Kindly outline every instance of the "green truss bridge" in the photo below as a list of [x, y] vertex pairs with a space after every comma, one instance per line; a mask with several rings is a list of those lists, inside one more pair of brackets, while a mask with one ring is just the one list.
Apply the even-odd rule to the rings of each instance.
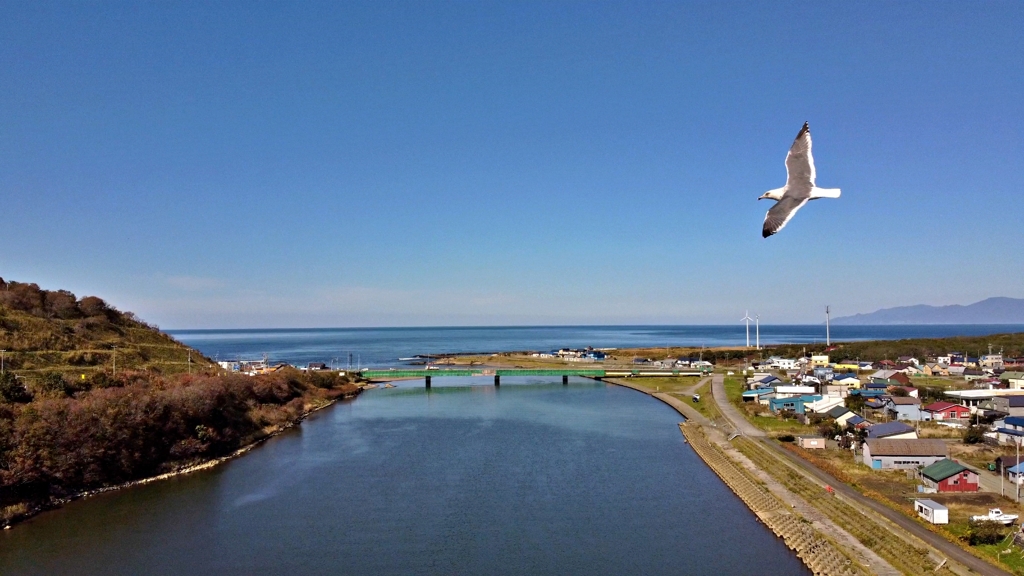
[[599, 379], [606, 378], [641, 377], [659, 377], [700, 376], [705, 375], [710, 371], [697, 369], [691, 370], [621, 369], [472, 369], [456, 369], [414, 369], [362, 370], [357, 373], [365, 380], [385, 381], [401, 379], [423, 378], [428, 389], [431, 385], [432, 378], [449, 377], [494, 376], [494, 386], [499, 386], [501, 377], [506, 376], [512, 377], [539, 376], [562, 377], [562, 383], [567, 385], [569, 376]]

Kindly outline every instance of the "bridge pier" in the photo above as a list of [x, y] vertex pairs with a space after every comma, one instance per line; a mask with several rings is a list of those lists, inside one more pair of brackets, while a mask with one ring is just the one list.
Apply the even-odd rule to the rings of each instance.
[[494, 385], [497, 386], [495, 387], [500, 386], [500, 377], [499, 375], [495, 375], [494, 378]]
[[425, 387], [428, 389], [432, 388], [431, 387], [431, 376], [429, 375], [425, 375]]
[[568, 385], [568, 381], [569, 377], [568, 375], [563, 375], [562, 378], [562, 384], [564, 385]]

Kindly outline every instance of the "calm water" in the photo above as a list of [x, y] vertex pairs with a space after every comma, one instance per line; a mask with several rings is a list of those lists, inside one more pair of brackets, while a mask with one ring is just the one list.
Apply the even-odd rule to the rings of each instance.
[[436, 387], [429, 393], [414, 381], [392, 390], [375, 390], [316, 415], [300, 427], [215, 470], [79, 501], [0, 534], [0, 574], [134, 575], [139, 574], [589, 574], [808, 574], [797, 558], [785, 548], [684, 444], [676, 425], [680, 416], [660, 402], [630, 390], [577, 379], [569, 386], [511, 379], [499, 389], [489, 386]]
[[[272, 361], [282, 361], [303, 366], [309, 362], [325, 362], [347, 367], [351, 356], [351, 366], [378, 367], [401, 366], [400, 358], [422, 354], [548, 350], [564, 347], [612, 347], [616, 348], [654, 346], [740, 346], [745, 344], [745, 326], [740, 324], [725, 326], [632, 326], [388, 328], [170, 331], [175, 338], [219, 359], [256, 359], [266, 352]], [[845, 341], [977, 335], [1024, 331], [1023, 325], [904, 325], [900, 326], [834, 326], [831, 333], [833, 341]], [[761, 344], [825, 342], [824, 325], [784, 325], [780, 326], [761, 326]], [[755, 330], [751, 325], [751, 344], [755, 339]]]

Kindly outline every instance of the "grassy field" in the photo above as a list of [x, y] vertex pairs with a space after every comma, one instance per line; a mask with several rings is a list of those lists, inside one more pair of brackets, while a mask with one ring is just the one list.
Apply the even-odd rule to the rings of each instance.
[[[920, 481], [914, 471], [874, 471], [855, 459], [851, 451], [834, 449], [807, 451], [794, 446], [786, 446], [790, 450], [866, 495], [915, 519], [919, 519], [913, 509], [913, 499], [926, 497], [946, 505], [950, 511], [950, 524], [937, 526], [920, 522], [925, 526], [978, 555], [990, 558], [1017, 574], [1024, 574], [1024, 553], [1018, 550], [1010, 554], [1000, 554], [1008, 548], [1005, 544], [969, 546], [960, 539], [970, 530], [969, 516], [984, 514], [989, 508], [1000, 507], [1004, 512], [1024, 515], [1024, 507], [1018, 505], [1010, 498], [990, 493], [950, 493], [922, 495], [915, 490]], [[951, 455], [956, 454], [955, 447], [964, 445], [950, 441]]]
[[805, 435], [818, 433], [816, 427], [802, 424], [794, 418], [785, 418], [780, 415], [773, 415], [766, 406], [751, 402], [743, 402], [742, 393], [745, 388], [744, 379], [740, 376], [726, 376], [724, 382], [727, 399], [739, 409], [751, 423], [773, 436], [777, 436], [790, 434], [795, 435]]
[[[721, 419], [723, 416], [716, 404], [711, 392], [711, 385], [710, 382], [703, 385], [694, 392], [700, 394], [700, 400], [697, 402], [692, 402], [692, 395], [672, 394], [685, 401], [692, 406], [705, 417], [712, 421]], [[690, 382], [690, 387], [695, 382], [691, 377]]]

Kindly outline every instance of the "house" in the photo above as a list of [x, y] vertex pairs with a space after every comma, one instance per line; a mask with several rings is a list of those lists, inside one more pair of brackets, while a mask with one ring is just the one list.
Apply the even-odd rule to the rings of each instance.
[[805, 405], [821, 399], [821, 396], [801, 396], [799, 397], [778, 397], [769, 399], [768, 404], [770, 409], [773, 413], [777, 413], [785, 411], [791, 411], [797, 414], [805, 414]]
[[791, 370], [797, 368], [797, 364], [795, 359], [789, 359], [772, 356], [767, 361], [768, 365], [779, 370]]
[[1024, 480], [1024, 463], [1020, 463], [1016, 465], [1006, 468], [1005, 470], [1007, 478], [1011, 483], [1022, 484], [1022, 480]]
[[826, 367], [830, 364], [830, 360], [828, 355], [812, 355], [810, 358], [810, 364], [812, 368]]
[[904, 374], [895, 370], [878, 370], [870, 376], [870, 381], [874, 383], [879, 383], [889, 385], [910, 385], [910, 379]]
[[870, 362], [863, 361], [859, 362], [859, 371], [867, 371], [871, 370], [875, 367], [874, 366], [871, 362]]
[[918, 366], [920, 363], [918, 359], [914, 357], [910, 356], [899, 356], [897, 360], [897, 364], [908, 364]]
[[855, 388], [860, 388], [861, 383], [857, 376], [852, 373], [846, 373], [834, 375], [831, 383], [835, 385], [843, 385]]
[[948, 354], [944, 356], [938, 356], [936, 359], [936, 363], [941, 364], [947, 366], [947, 367], [953, 363], [952, 356]]
[[594, 350], [592, 350], [585, 353], [583, 357], [586, 359], [593, 361], [602, 362], [606, 360], [607, 356], [605, 352]]
[[1006, 384], [1008, 389], [1024, 389], [1024, 372], [1012, 371], [1004, 371], [1000, 376], [1000, 381]]
[[1024, 455], [1019, 456], [1013, 455], [1004, 455], [996, 458], [994, 462], [997, 470], [1002, 470], [1004, 473], [1013, 467], [1024, 462]]
[[952, 460], [944, 459], [925, 467], [921, 472], [922, 483], [928, 488], [934, 489], [938, 492], [977, 492], [979, 488], [979, 474]]
[[984, 371], [974, 368], [965, 368], [962, 374], [963, 378], [968, 382], [985, 378], [988, 376]]
[[926, 412], [930, 415], [924, 419], [930, 420], [949, 420], [966, 419], [970, 418], [970, 410], [968, 407], [943, 401], [938, 401], [922, 407], [922, 411]]
[[907, 396], [915, 398], [919, 398], [919, 393], [918, 389], [913, 387], [907, 386], [893, 386], [889, 388], [889, 392], [893, 394], [898, 394], [897, 390], [901, 390], [905, 392]]
[[898, 373], [901, 373], [909, 377], [912, 376], [918, 376], [923, 374], [922, 368], [917, 365], [911, 364], [897, 364], [896, 368], [895, 368]]
[[925, 376], [949, 376], [949, 372], [948, 365], [945, 365], [937, 363], [930, 363], [923, 366], [922, 371]]
[[833, 397], [844, 398], [849, 395], [850, 387], [848, 386], [829, 385], [821, 386], [823, 395], [825, 395]]
[[766, 388], [776, 386], [782, 383], [781, 379], [773, 375], [756, 375], [755, 375], [748, 384], [751, 389], [762, 388]]
[[914, 509], [920, 517], [933, 524], [948, 524], [948, 507], [928, 499], [914, 500]]
[[867, 429], [868, 438], [883, 439], [916, 439], [917, 435], [914, 428], [902, 422], [896, 421], [869, 426]]
[[843, 360], [833, 366], [834, 370], [838, 372], [845, 372], [856, 371], [860, 369], [860, 365], [859, 361], [851, 360]]
[[799, 436], [797, 439], [797, 445], [802, 448], [807, 449], [826, 449], [826, 439], [820, 436]]
[[990, 400], [982, 403], [981, 408], [1001, 413], [1010, 416], [1024, 416], [1024, 396], [1000, 396], [994, 397]]
[[859, 416], [843, 406], [837, 406], [828, 411], [826, 415], [834, 420], [839, 426], [844, 427], [854, 418]]
[[886, 404], [887, 397], [875, 396], [877, 397], [870, 397], [866, 398], [864, 405], [867, 408], [871, 410], [881, 410], [885, 408]]
[[808, 411], [815, 413], [822, 414], [828, 413], [832, 409], [836, 407], [843, 407], [844, 403], [843, 398], [836, 396], [824, 396], [818, 401], [806, 404], [805, 405], [805, 412]]
[[757, 402], [766, 404], [769, 399], [774, 397], [775, 391], [771, 388], [758, 388], [760, 389], [747, 390], [742, 393], [742, 402]]
[[922, 466], [928, 466], [948, 457], [948, 450], [944, 441], [936, 439], [910, 439], [868, 438], [864, 443], [862, 460], [864, 464], [875, 470], [896, 469], [915, 469]]
[[882, 369], [890, 369], [895, 366], [896, 363], [887, 359], [875, 363]]
[[321, 371], [328, 370], [328, 366], [324, 363], [320, 362], [312, 362], [307, 364], [306, 371]]
[[1020, 443], [1024, 442], [1024, 417], [1009, 416], [1003, 420], [1003, 426], [996, 428], [997, 436], [1000, 443]]
[[859, 429], [863, 429], [868, 427], [872, 424], [865, 419], [858, 415], [854, 415], [847, 420], [846, 421], [847, 425]]
[[815, 367], [812, 372], [814, 377], [819, 379], [819, 381], [824, 382], [828, 382], [832, 380], [834, 373], [833, 367], [828, 366], [822, 367]]
[[982, 356], [979, 360], [979, 367], [983, 369], [1003, 369], [1004, 363], [1002, 354], [988, 354]]
[[963, 365], [952, 364], [948, 367], [948, 371], [950, 376], [963, 376], [966, 369]]
[[909, 397], [892, 396], [887, 399], [885, 407], [891, 418], [898, 420], [918, 421], [926, 418], [921, 408], [921, 404], [919, 398]]
[[776, 397], [778, 398], [795, 397], [815, 394], [816, 390], [813, 386], [807, 386], [787, 385], [789, 386], [776, 385], [775, 388]]

